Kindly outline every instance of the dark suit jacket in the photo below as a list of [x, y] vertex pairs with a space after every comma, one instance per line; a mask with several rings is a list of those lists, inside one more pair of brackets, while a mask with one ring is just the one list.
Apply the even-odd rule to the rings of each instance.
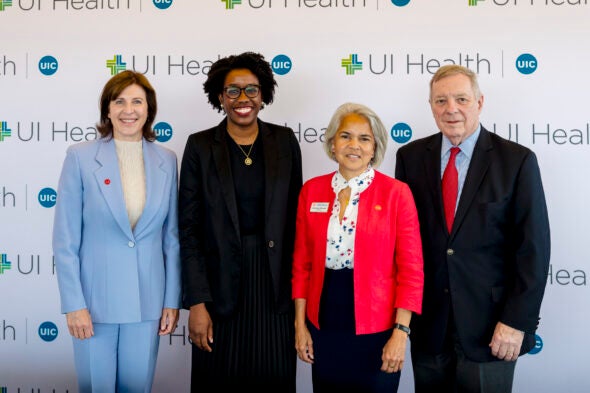
[[535, 154], [529, 149], [489, 132], [483, 127], [476, 143], [450, 235], [446, 229], [442, 199], [440, 161], [442, 134], [437, 134], [412, 142], [397, 151], [396, 177], [410, 186], [418, 209], [423, 247], [425, 284], [422, 315], [412, 317], [412, 348], [429, 354], [441, 353], [449, 316], [453, 315], [459, 340], [467, 357], [473, 361], [484, 362], [496, 360], [488, 346], [497, 321], [526, 332], [521, 354], [529, 351], [534, 345], [534, 333], [538, 324], [541, 302], [544, 294], [550, 257], [550, 234], [547, 210], [541, 178]]
[[[187, 309], [196, 304], [206, 302], [210, 313], [224, 317], [232, 315], [237, 303], [240, 279], [241, 253], [241, 239], [236, 198], [230, 163], [228, 144], [231, 140], [226, 131], [225, 118], [218, 126], [190, 135], [187, 141], [181, 165], [179, 193], [179, 227], [183, 276], [183, 306]], [[285, 312], [292, 308], [290, 281], [298, 194], [302, 183], [302, 175], [300, 146], [291, 129], [257, 120], [265, 159], [265, 240], [271, 271], [277, 311]]]

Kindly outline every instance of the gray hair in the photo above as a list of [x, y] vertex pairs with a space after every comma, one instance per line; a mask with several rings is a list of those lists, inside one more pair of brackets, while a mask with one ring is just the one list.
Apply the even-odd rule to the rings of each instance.
[[375, 139], [375, 147], [374, 156], [371, 160], [371, 164], [375, 169], [381, 164], [384, 158], [387, 146], [388, 138], [388, 133], [379, 116], [371, 109], [364, 105], [356, 103], [344, 103], [337, 108], [333, 115], [325, 132], [325, 138], [323, 146], [324, 150], [330, 159], [336, 161], [332, 148], [333, 141], [336, 133], [341, 124], [342, 120], [345, 116], [353, 113], [364, 117], [368, 120]]
[[431, 79], [430, 84], [430, 99], [431, 97], [433, 84], [439, 81], [444, 78], [459, 74], [467, 76], [470, 80], [473, 92], [477, 101], [481, 96], [481, 91], [478, 82], [477, 74], [470, 69], [466, 67], [453, 64], [441, 66]]

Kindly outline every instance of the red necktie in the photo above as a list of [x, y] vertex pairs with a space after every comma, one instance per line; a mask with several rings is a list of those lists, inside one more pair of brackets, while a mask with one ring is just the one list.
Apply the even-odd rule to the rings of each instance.
[[442, 177], [442, 193], [445, 216], [448, 230], [450, 234], [452, 228], [457, 200], [458, 188], [458, 174], [455, 163], [456, 156], [461, 150], [457, 147], [452, 147], [450, 150], [451, 152], [449, 160]]

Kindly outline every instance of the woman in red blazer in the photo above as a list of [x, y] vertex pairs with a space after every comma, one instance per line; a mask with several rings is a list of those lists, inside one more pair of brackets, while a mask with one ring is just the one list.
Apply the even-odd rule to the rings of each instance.
[[308, 180], [300, 192], [296, 225], [296, 240], [293, 265], [292, 292], [296, 310], [296, 348], [300, 359], [311, 364], [314, 393], [331, 392], [396, 392], [405, 355], [411, 314], [421, 312], [423, 281], [423, 262], [417, 213], [411, 192], [408, 185], [374, 170], [382, 162], [386, 149], [388, 134], [379, 117], [370, 109], [360, 104], [345, 103], [336, 110], [326, 131], [324, 148], [329, 157], [338, 163], [338, 171]]

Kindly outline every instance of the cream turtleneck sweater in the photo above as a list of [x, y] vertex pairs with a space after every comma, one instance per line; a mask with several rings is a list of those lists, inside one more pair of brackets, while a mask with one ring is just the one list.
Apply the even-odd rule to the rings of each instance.
[[123, 141], [115, 139], [115, 143], [122, 183], [123, 192], [130, 225], [133, 230], [141, 215], [145, 205], [146, 197], [146, 187], [145, 172], [142, 148], [142, 140], [138, 141]]

